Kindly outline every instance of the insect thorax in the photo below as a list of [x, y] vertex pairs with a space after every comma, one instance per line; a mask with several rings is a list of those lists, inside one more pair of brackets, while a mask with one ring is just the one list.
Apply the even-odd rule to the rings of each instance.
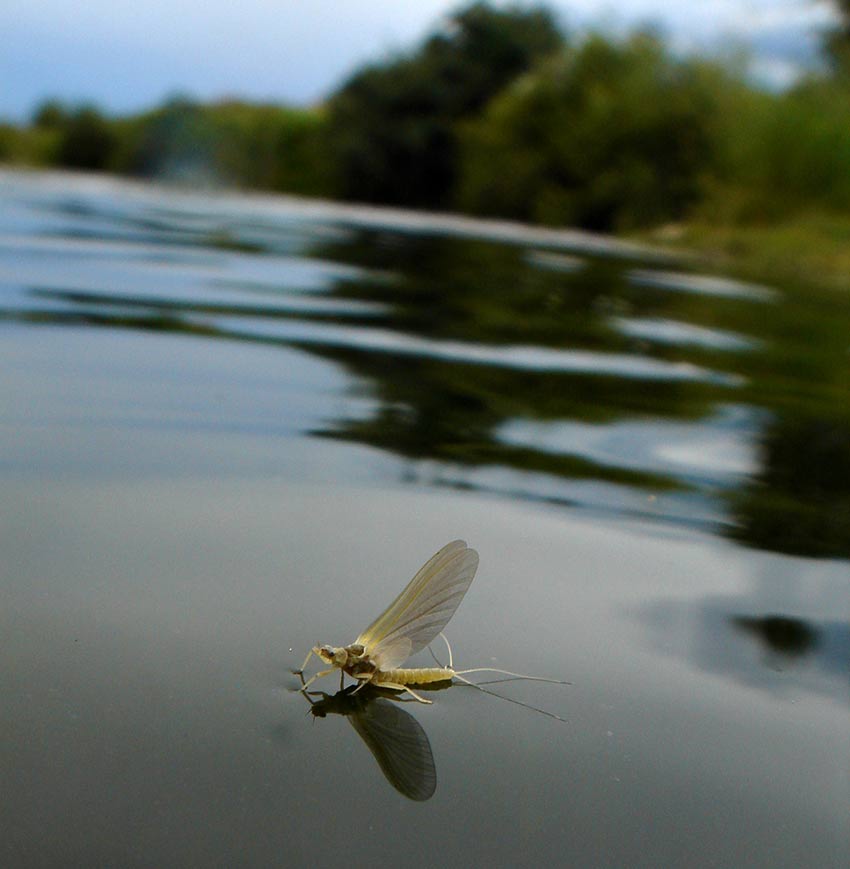
[[356, 678], [362, 678], [366, 675], [371, 675], [378, 668], [369, 658], [362, 644], [354, 643], [344, 647], [336, 647], [329, 645], [315, 646], [313, 650], [324, 662], [341, 669]]
[[359, 660], [350, 660], [344, 670], [353, 678], [360, 680], [369, 680], [378, 669], [376, 663], [367, 658], [363, 658]]

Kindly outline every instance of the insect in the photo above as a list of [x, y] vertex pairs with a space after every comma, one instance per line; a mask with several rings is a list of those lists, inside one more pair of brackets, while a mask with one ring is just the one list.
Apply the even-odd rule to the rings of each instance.
[[[315, 646], [309, 652], [301, 668], [293, 672], [301, 678], [303, 692], [316, 680], [339, 670], [341, 688], [345, 673], [359, 683], [356, 692], [366, 685], [407, 693], [421, 703], [432, 703], [413, 690], [411, 686], [448, 682], [456, 679], [474, 686], [464, 675], [474, 672], [497, 672], [516, 678], [553, 682], [558, 680], [530, 677], [493, 668], [479, 668], [457, 671], [452, 668], [451, 657], [448, 667], [400, 668], [407, 658], [430, 644], [452, 617], [471, 584], [479, 563], [478, 553], [461, 540], [455, 540], [445, 546], [427, 561], [393, 603], [351, 644], [341, 647], [327, 645]], [[330, 666], [304, 681], [303, 672], [313, 654]]]

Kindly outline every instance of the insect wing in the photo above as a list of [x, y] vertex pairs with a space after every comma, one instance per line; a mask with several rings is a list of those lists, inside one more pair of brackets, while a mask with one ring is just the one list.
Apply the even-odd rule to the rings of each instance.
[[366, 647], [367, 653], [380, 669], [387, 670], [397, 667], [410, 655], [425, 647], [437, 636], [455, 612], [474, 578], [479, 561], [477, 551], [467, 548], [465, 541], [457, 540], [446, 545], [423, 566], [397, 598], [355, 641]]

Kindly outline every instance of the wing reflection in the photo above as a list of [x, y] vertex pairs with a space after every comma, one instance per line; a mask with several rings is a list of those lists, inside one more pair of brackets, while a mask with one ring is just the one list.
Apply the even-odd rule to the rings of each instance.
[[[429, 800], [436, 790], [436, 770], [429, 740], [424, 730], [417, 720], [400, 706], [398, 701], [389, 700], [390, 693], [368, 686], [354, 693], [356, 686], [351, 686], [332, 695], [321, 692], [310, 692], [311, 713], [316, 717], [323, 718], [330, 714], [344, 715], [372, 753], [385, 777], [396, 790], [411, 800], [422, 801]], [[318, 694], [322, 699], [313, 699]]]

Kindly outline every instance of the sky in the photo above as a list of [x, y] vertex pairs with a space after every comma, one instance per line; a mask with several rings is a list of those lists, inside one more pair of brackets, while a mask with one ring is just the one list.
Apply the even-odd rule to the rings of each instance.
[[[205, 100], [229, 97], [303, 105], [315, 103], [333, 91], [359, 66], [409, 49], [437, 27], [442, 16], [462, 5], [453, 0], [144, 0], [0, 0], [0, 117], [18, 122], [27, 120], [38, 103], [49, 97], [72, 103], [92, 102], [111, 114], [126, 114], [146, 109], [177, 93]], [[767, 83], [781, 87], [816, 56], [818, 30], [831, 21], [829, 0], [551, 0], [546, 4], [569, 32], [598, 27], [618, 33], [647, 22], [659, 27], [677, 51], [717, 51], [745, 45], [752, 47], [754, 74]]]

